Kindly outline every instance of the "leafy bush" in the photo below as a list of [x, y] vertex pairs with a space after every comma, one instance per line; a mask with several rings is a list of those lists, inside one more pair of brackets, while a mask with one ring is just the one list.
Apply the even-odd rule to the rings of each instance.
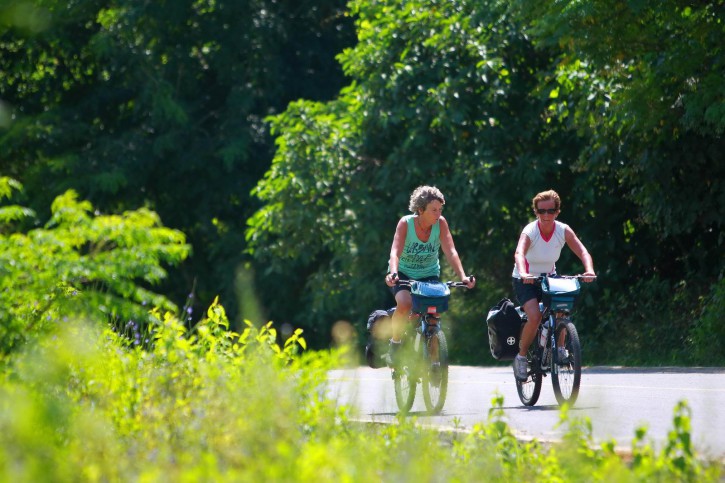
[[711, 292], [708, 297], [703, 297], [702, 303], [703, 307], [701, 315], [692, 330], [693, 359], [699, 363], [710, 366], [725, 366], [725, 326], [722, 322], [722, 315], [725, 311], [725, 278], [721, 277], [712, 287]]
[[487, 424], [478, 425], [468, 434], [443, 434], [417, 427], [415, 419], [400, 418], [395, 425], [361, 425], [350, 420], [351, 408], [339, 406], [328, 395], [325, 381], [328, 370], [343, 363], [345, 348], [329, 352], [301, 352], [307, 345], [298, 330], [281, 347], [271, 323], [257, 329], [249, 324], [240, 334], [228, 331], [229, 324], [223, 307], [215, 303], [195, 328], [188, 331], [176, 317], [154, 311], [147, 335], [154, 341], [145, 348], [111, 330], [101, 330], [97, 324], [66, 323], [56, 335], [43, 337], [13, 358], [0, 379], [0, 478], [4, 481], [177, 481], [181, 480], [242, 481], [504, 481], [521, 480], [571, 481], [594, 480], [719, 481], [720, 467], [701, 461], [689, 442], [689, 412], [684, 402], [675, 411], [675, 425], [666, 447], [659, 455], [647, 444], [644, 429], [638, 433], [631, 464], [614, 452], [614, 441], [597, 449], [592, 439], [590, 421], [571, 419], [564, 409], [561, 423], [569, 426], [563, 444], [546, 447], [536, 441], [519, 442], [504, 419], [502, 396], [495, 397]]
[[[175, 310], [176, 306], [168, 299], [151, 291], [149, 287], [167, 276], [162, 264], [177, 264], [187, 256], [189, 249], [181, 232], [163, 227], [157, 214], [146, 209], [127, 212], [120, 215], [102, 215], [94, 212], [93, 206], [88, 201], [79, 201], [75, 192], [69, 191], [55, 199], [51, 208], [51, 217], [44, 227], [21, 231], [24, 225], [38, 223], [33, 212], [15, 204], [0, 205], [0, 359], [21, 344], [30, 336], [50, 330], [68, 317], [87, 317], [90, 321], [104, 318], [114, 323], [125, 324], [131, 319], [143, 324], [151, 307]], [[19, 183], [9, 178], [0, 177], [0, 200], [12, 200], [13, 194], [22, 188]]]
[[575, 322], [580, 331], [587, 364], [658, 365], [692, 365], [719, 366], [725, 363], [725, 350], [719, 350], [725, 333], [719, 319], [723, 309], [723, 281], [713, 284], [709, 296], [699, 298], [692, 295], [707, 290], [707, 286], [699, 285], [683, 280], [677, 283], [654, 276], [632, 282], [626, 292], [603, 291], [596, 304], [584, 308], [576, 314]]

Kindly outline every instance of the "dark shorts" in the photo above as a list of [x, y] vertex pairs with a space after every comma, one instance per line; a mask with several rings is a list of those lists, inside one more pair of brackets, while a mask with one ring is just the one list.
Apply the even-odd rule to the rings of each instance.
[[[398, 272], [398, 276], [399, 280], [408, 280], [427, 281], [425, 282], [434, 281], [440, 281], [439, 277], [426, 277], [418, 279], [413, 279], [402, 272]], [[389, 288], [394, 297], [400, 291], [411, 291], [410, 287], [406, 285], [395, 285]]]
[[524, 284], [521, 278], [512, 278], [512, 283], [515, 295], [519, 305], [522, 306], [528, 301], [535, 298], [539, 303], [542, 299], [542, 291], [540, 282], [535, 282], [532, 284]]

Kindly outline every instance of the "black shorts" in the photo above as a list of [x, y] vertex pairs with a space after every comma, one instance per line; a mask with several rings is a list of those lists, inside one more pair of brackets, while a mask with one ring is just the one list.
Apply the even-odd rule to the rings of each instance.
[[[398, 280], [413, 280], [429, 282], [434, 281], [440, 281], [439, 277], [434, 276], [432, 277], [426, 277], [418, 279], [414, 279], [405, 274], [401, 272], [398, 272]], [[408, 291], [412, 289], [406, 285], [395, 285], [389, 289], [394, 297], [398, 292], [403, 290]]]
[[513, 277], [512, 280], [512, 284], [515, 295], [519, 305], [522, 306], [531, 299], [536, 299], [539, 303], [542, 299], [542, 291], [541, 284], [538, 280], [531, 284], [524, 284], [522, 279]]

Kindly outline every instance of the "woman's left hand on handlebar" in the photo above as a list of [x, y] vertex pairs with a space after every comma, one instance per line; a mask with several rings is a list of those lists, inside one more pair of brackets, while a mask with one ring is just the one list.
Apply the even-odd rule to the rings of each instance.
[[592, 271], [588, 271], [582, 274], [582, 280], [585, 282], [593, 282], [596, 278], [596, 274]]
[[462, 282], [466, 285], [468, 289], [471, 289], [475, 287], [476, 281], [474, 276], [469, 276], [467, 277], [462, 279]]

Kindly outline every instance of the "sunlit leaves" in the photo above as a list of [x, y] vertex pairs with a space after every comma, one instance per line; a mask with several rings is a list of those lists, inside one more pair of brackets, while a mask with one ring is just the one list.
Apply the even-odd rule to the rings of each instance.
[[260, 203], [250, 199], [250, 191], [271, 162], [272, 142], [263, 118], [284, 109], [290, 101], [300, 98], [333, 98], [343, 76], [333, 56], [351, 41], [350, 20], [343, 15], [345, 0], [326, 0], [304, 7], [274, 0], [235, 1], [221, 0], [196, 0], [177, 2], [71, 2], [52, 0], [40, 2], [52, 12], [52, 22], [40, 36], [29, 36], [15, 29], [6, 32], [0, 18], [0, 72], [0, 150], [8, 173], [21, 180], [29, 191], [29, 206], [39, 212], [46, 210], [54, 198], [72, 189], [103, 212], [121, 212], [145, 206], [160, 213], [167, 225], [184, 231], [195, 252], [164, 285], [170, 298], [186, 294], [193, 279], [200, 299], [208, 301], [219, 293], [236, 319], [234, 272], [245, 258], [243, 228]]
[[[152, 307], [176, 309], [172, 302], [148, 289], [166, 277], [166, 268], [180, 263], [188, 254], [189, 248], [182, 233], [162, 226], [157, 214], [145, 209], [125, 213], [121, 215], [102, 215], [94, 212], [89, 201], [79, 201], [76, 193], [69, 191], [53, 201], [50, 221], [42, 228], [36, 228], [23, 232], [8, 224], [0, 232], [0, 315], [2, 339], [0, 354], [6, 354], [28, 337], [48, 330], [70, 317], [84, 316], [107, 321], [114, 325], [123, 326], [131, 319], [142, 325]], [[29, 217], [33, 213], [16, 206], [5, 206], [0, 209], [5, 218], [15, 220], [19, 213]]]

